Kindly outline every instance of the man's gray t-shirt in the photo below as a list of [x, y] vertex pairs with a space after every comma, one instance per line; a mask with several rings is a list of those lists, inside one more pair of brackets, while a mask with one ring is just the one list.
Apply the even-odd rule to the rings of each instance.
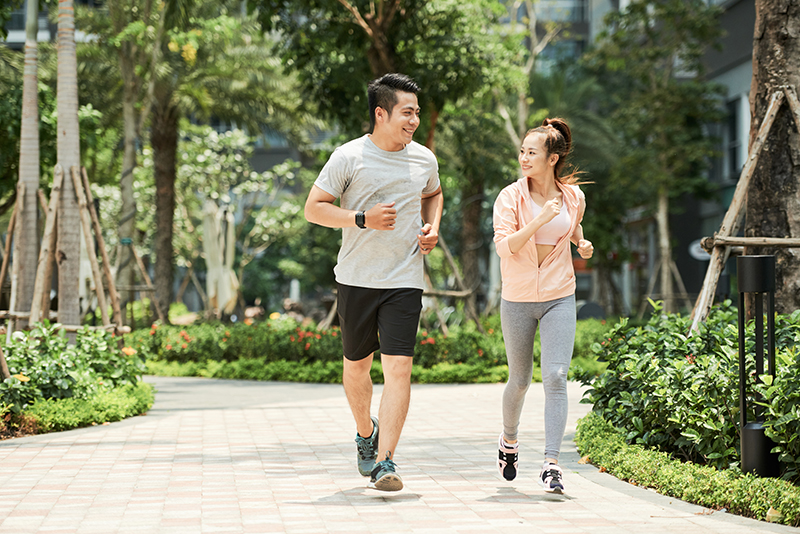
[[337, 148], [323, 168], [315, 183], [317, 187], [341, 200], [341, 208], [367, 211], [377, 204], [394, 202], [397, 216], [394, 230], [381, 231], [368, 228], [348, 227], [342, 229], [342, 244], [334, 271], [339, 284], [378, 289], [409, 288], [424, 289], [423, 262], [417, 238], [422, 227], [421, 210], [421, 196], [431, 194], [439, 188], [438, 164], [434, 155], [429, 149], [413, 141], [400, 151], [386, 151], [376, 146], [367, 134]]

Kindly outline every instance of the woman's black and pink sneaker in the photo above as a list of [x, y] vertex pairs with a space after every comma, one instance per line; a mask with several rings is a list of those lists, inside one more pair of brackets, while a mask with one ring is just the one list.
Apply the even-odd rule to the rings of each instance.
[[563, 494], [565, 490], [563, 482], [563, 471], [557, 464], [547, 463], [543, 465], [538, 481], [545, 491], [549, 493]]
[[512, 445], [505, 442], [503, 435], [501, 433], [498, 444], [499, 452], [497, 466], [500, 473], [503, 478], [509, 481], [513, 481], [516, 477], [518, 473], [518, 453], [519, 449], [518, 442]]

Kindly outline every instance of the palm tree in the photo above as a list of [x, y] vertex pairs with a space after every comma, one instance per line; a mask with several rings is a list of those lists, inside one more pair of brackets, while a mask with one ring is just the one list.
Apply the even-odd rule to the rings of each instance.
[[176, 158], [180, 117], [207, 119], [212, 116], [232, 122], [253, 132], [260, 132], [265, 127], [287, 134], [296, 143], [304, 143], [307, 125], [317, 123], [301, 98], [294, 79], [282, 73], [279, 60], [271, 55], [271, 44], [254, 23], [222, 15], [216, 18], [198, 19], [198, 26], [182, 33], [173, 30], [171, 40], [162, 44], [163, 63], [158, 68], [158, 75], [154, 82], [150, 130], [153, 153], [156, 196], [155, 288], [157, 300], [166, 310], [172, 299], [174, 252], [172, 241], [175, 201]]
[[64, 170], [65, 174], [57, 219], [57, 233], [56, 260], [58, 264], [58, 321], [63, 324], [78, 325], [81, 321], [81, 313], [79, 289], [81, 239], [78, 206], [74, 188], [69, 174], [72, 167], [80, 167], [80, 148], [78, 114], [77, 67], [74, 14], [74, 2], [70, 0], [58, 0], [58, 23], [57, 46], [58, 67], [57, 90], [58, 108], [57, 131], [57, 159]]
[[[18, 204], [22, 209], [18, 212], [14, 238], [15, 246], [14, 262], [18, 262], [14, 302], [16, 310], [23, 312], [30, 311], [33, 293], [39, 249], [37, 191], [39, 186], [40, 166], [38, 103], [38, 44], [37, 40], [38, 26], [38, 1], [27, 1], [26, 24], [25, 59], [23, 79], [23, 98], [20, 140], [19, 184], [24, 185], [24, 196]], [[20, 321], [17, 326], [22, 329], [28, 321]]]

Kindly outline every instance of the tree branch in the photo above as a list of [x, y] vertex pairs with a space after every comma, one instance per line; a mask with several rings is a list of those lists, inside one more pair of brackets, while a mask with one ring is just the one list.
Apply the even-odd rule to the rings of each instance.
[[352, 6], [347, 0], [338, 0], [339, 3], [352, 14], [354, 18], [356, 23], [363, 28], [370, 38], [374, 38], [374, 33], [372, 29], [366, 21], [362, 16], [356, 7]]

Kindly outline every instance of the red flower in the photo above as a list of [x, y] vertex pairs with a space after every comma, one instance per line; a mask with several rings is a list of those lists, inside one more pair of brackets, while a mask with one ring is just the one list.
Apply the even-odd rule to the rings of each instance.
[[188, 347], [186, 343], [184, 343], [183, 345], [182, 343], [182, 348], [185, 349]]
[[316, 334], [315, 338], [319, 340], [320, 338], [321, 340], [321, 336], [320, 334]]
[[422, 339], [420, 343], [422, 345], [423, 345], [427, 344], [427, 340], [426, 339]]
[[337, 333], [338, 332], [334, 331], [330, 334], [334, 337], [337, 337]]
[[172, 345], [171, 344], [167, 344], [169, 345], [166, 345], [166, 350], [170, 350], [172, 349]]
[[478, 349], [478, 351], [477, 351], [479, 356], [483, 356], [484, 352], [483, 353], [482, 349]]
[[295, 337], [294, 336], [290, 336], [290, 341], [294, 342], [295, 341]]
[[305, 349], [306, 351], [310, 349], [311, 345], [310, 342], [307, 342], [305, 346]]

